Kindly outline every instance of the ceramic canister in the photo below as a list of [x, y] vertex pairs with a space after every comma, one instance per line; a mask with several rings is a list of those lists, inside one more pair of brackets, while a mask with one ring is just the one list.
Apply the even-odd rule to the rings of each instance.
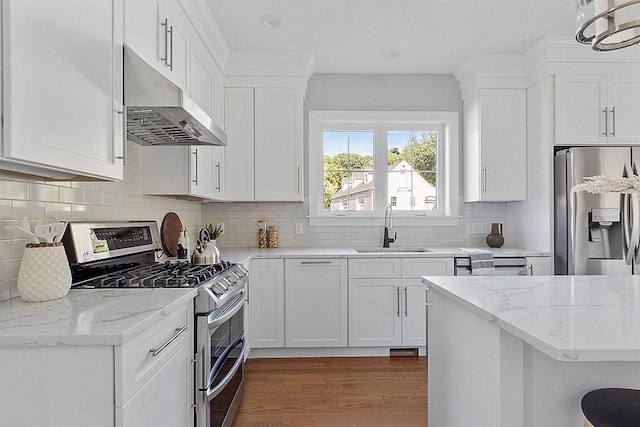
[[59, 243], [26, 244], [18, 275], [17, 288], [20, 295], [25, 301], [34, 302], [46, 301], [61, 298], [69, 292], [71, 285], [71, 273], [63, 244]]

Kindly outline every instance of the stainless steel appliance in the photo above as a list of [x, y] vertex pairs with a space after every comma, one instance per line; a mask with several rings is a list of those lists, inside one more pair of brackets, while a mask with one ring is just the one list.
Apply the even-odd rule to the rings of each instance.
[[[126, 45], [124, 55], [124, 101], [126, 108], [127, 123], [126, 130], [128, 139], [139, 144], [150, 145], [227, 145], [227, 135], [187, 94], [147, 63]], [[167, 67], [172, 65], [166, 54]]]
[[243, 393], [245, 343], [244, 338], [243, 313], [249, 271], [245, 266], [224, 261], [208, 265], [195, 265], [186, 261], [156, 263], [156, 251], [162, 250], [156, 221], [138, 221], [136, 222], [70, 223], [63, 240], [71, 268], [73, 288], [129, 288], [154, 287], [197, 287], [198, 293], [194, 301], [196, 318], [194, 358], [195, 391], [194, 417], [196, 427], [212, 427], [231, 426]]
[[[493, 257], [494, 267], [494, 275], [505, 276], [519, 276], [528, 275], [527, 264], [526, 257]], [[471, 262], [469, 257], [458, 257], [454, 259], [455, 267], [454, 274], [457, 276], [469, 276], [472, 274], [471, 269]]]
[[635, 162], [640, 161], [640, 149], [631, 147], [575, 147], [556, 152], [554, 164], [555, 210], [554, 233], [554, 261], [556, 274], [564, 275], [597, 274], [623, 275], [637, 273], [638, 269], [638, 241], [640, 230], [638, 226], [632, 227], [633, 222], [639, 223], [640, 215], [636, 197], [614, 193], [591, 194], [586, 192], [571, 192], [572, 186], [583, 182], [584, 178], [599, 175], [614, 177], [628, 176], [636, 172]]

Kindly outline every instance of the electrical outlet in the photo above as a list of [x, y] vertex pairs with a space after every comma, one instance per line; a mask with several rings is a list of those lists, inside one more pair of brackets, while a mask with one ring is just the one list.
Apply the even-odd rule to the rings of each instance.
[[488, 224], [484, 223], [470, 223], [466, 225], [466, 230], [468, 234], [487, 234], [488, 232]]
[[225, 227], [224, 223], [218, 223], [216, 224], [217, 228], [220, 228], [222, 234], [223, 232], [224, 234]]
[[295, 234], [303, 234], [303, 223], [295, 223]]

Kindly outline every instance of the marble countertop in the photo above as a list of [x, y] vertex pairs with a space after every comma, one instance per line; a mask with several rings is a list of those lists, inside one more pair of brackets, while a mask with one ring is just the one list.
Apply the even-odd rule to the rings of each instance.
[[[427, 247], [428, 252], [411, 252], [393, 251], [383, 252], [384, 248], [379, 248], [381, 252], [359, 252], [352, 248], [321, 248], [317, 247], [260, 249], [256, 248], [230, 248], [220, 247], [221, 257], [237, 263], [240, 259], [259, 258], [354, 258], [405, 257], [419, 257], [423, 258], [436, 257], [460, 257], [469, 256], [466, 252], [454, 247]], [[495, 257], [528, 256], [549, 256], [549, 252], [545, 252], [516, 248], [501, 248], [497, 249], [487, 248], [479, 248], [490, 251]]]
[[457, 302], [554, 359], [562, 361], [640, 361], [640, 276], [518, 276], [514, 277], [496, 276], [446, 277], [427, 276], [422, 279], [431, 292], [438, 292]]
[[166, 314], [171, 312], [195, 297], [197, 293], [197, 289], [71, 289], [67, 296], [57, 300], [35, 303], [26, 302], [19, 297], [0, 302], [0, 346], [42, 346], [65, 345], [118, 345], [154, 324]]

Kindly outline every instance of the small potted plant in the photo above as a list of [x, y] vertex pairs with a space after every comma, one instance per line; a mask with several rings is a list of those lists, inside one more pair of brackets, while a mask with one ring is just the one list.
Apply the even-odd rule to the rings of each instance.
[[216, 244], [216, 240], [224, 233], [224, 231], [221, 224], [213, 225], [215, 224], [208, 224], [206, 227], [210, 237], [211, 241], [211, 243]]

